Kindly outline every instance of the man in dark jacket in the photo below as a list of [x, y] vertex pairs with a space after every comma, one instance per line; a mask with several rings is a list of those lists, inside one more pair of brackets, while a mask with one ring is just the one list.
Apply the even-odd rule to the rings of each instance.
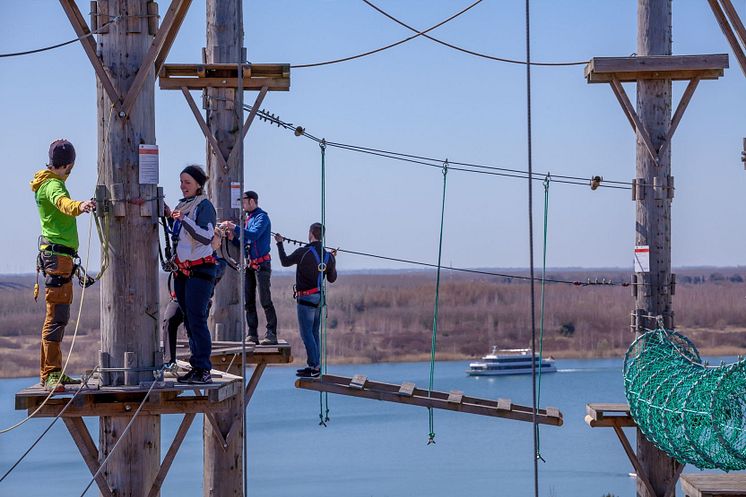
[[295, 291], [297, 306], [297, 311], [300, 333], [307, 352], [307, 368], [297, 370], [297, 376], [304, 377], [318, 377], [320, 373], [320, 325], [323, 284], [324, 276], [331, 283], [335, 282], [337, 278], [335, 255], [323, 249], [321, 241], [324, 228], [321, 223], [315, 223], [310, 226], [308, 238], [310, 243], [287, 256], [283, 244], [284, 238], [278, 233], [274, 237], [277, 244], [280, 260], [283, 267], [297, 265]]
[[[258, 206], [258, 194], [253, 191], [246, 191], [243, 196], [242, 205], [247, 217], [244, 226], [244, 249], [248, 264], [244, 279], [245, 307], [248, 335], [247, 341], [252, 344], [271, 345], [277, 344], [277, 318], [271, 295], [271, 258], [270, 254], [271, 236], [271, 222], [267, 213]], [[258, 286], [260, 304], [264, 310], [267, 323], [265, 336], [259, 343], [258, 336], [258, 317], [256, 307], [256, 292]], [[222, 223], [222, 227], [228, 231], [228, 238], [236, 247], [240, 246], [241, 229], [234, 223], [227, 221]]]

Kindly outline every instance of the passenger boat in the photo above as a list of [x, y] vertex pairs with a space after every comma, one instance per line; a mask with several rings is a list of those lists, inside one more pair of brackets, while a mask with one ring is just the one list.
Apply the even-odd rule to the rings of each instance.
[[[532, 372], [531, 349], [498, 349], [494, 345], [490, 354], [482, 357], [480, 361], [473, 362], [469, 364], [469, 369], [466, 371], [469, 376], [487, 376], [517, 374], [529, 374]], [[540, 362], [537, 354], [534, 358], [537, 374], [540, 370], [542, 374], [556, 372], [556, 367], [552, 358], [543, 358]]]

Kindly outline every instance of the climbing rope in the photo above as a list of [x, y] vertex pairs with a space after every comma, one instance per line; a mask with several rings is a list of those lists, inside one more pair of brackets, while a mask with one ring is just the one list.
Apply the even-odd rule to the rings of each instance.
[[[432, 392], [434, 388], [434, 379], [437, 333], [439, 309], [439, 297], [441, 270], [442, 252], [444, 225], [444, 219], [446, 198], [447, 180], [447, 176], [449, 165], [447, 158], [442, 167], [443, 183], [441, 205], [441, 211], [439, 235], [438, 254], [436, 274], [435, 300], [434, 307], [430, 357], [429, 376], [428, 397], [432, 397]], [[428, 445], [435, 443], [434, 422], [434, 415], [432, 407], [428, 407], [428, 418], [429, 422]]]
[[746, 469], [746, 358], [733, 363], [712, 367], [701, 360], [698, 350], [690, 340], [680, 333], [661, 327], [648, 331], [634, 341], [625, 355], [624, 370], [625, 393], [630, 407], [630, 413], [641, 431], [651, 443], [681, 463], [692, 464], [700, 469], [741, 470]]
[[[545, 324], [545, 290], [546, 278], [547, 256], [548, 220], [549, 204], [549, 196], [550, 174], [548, 173], [543, 184], [544, 188], [544, 218], [543, 241], [543, 255], [542, 272], [540, 292], [540, 324], [539, 347], [538, 361], [539, 367], [537, 377], [537, 397], [536, 404], [541, 406], [541, 387], [543, 355], [544, 326]], [[545, 461], [541, 454], [541, 444], [539, 426], [536, 425], [537, 440], [536, 453], [536, 458], [544, 462]]]
[[[322, 226], [321, 235], [321, 249], [319, 271], [323, 271], [321, 266], [324, 264], [326, 223], [326, 171], [325, 162], [326, 142], [323, 138], [319, 144], [321, 156], [321, 222]], [[322, 275], [320, 302], [321, 340], [322, 374], [327, 375], [328, 360], [327, 355], [328, 350], [327, 341], [327, 313], [328, 311], [326, 293], [327, 289], [326, 278]], [[320, 406], [319, 416], [320, 420], [319, 425], [326, 427], [329, 420], [328, 392], [320, 392], [319, 396]]]

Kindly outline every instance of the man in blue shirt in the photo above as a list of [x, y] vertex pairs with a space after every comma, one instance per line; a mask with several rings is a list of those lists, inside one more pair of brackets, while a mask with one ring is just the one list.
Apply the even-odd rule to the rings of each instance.
[[[247, 343], [265, 345], [277, 345], [277, 318], [270, 291], [271, 264], [270, 248], [271, 244], [271, 222], [267, 213], [258, 206], [258, 194], [253, 191], [245, 191], [243, 197], [242, 206], [247, 215], [244, 227], [244, 248], [248, 266], [245, 272], [244, 286], [246, 319], [248, 328]], [[256, 292], [258, 286], [259, 292], [259, 298], [266, 317], [266, 335], [259, 343], [258, 336], [258, 317], [256, 307]], [[241, 229], [234, 223], [227, 221], [221, 224], [228, 229], [228, 238], [236, 247], [240, 246]]]

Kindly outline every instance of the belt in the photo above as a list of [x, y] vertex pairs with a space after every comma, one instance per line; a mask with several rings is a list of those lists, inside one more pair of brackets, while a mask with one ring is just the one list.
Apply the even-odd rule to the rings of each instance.
[[296, 297], [301, 297], [315, 294], [320, 292], [320, 289], [318, 287], [308, 290], [300, 291], [296, 291]]
[[271, 260], [271, 255], [268, 253], [263, 256], [256, 259], [250, 259], [249, 266], [251, 269], [255, 270], [259, 269], [259, 265], [264, 262], [267, 261]]
[[217, 260], [213, 255], [205, 257], [196, 260], [188, 261], [181, 261], [178, 257], [175, 259], [175, 263], [179, 270], [183, 275], [188, 277], [192, 273], [191, 269], [198, 266], [207, 265], [213, 265], [217, 263]]
[[39, 246], [39, 251], [47, 251], [65, 255], [67, 255], [73, 258], [77, 257], [78, 255], [76, 250], [66, 246], [58, 244], [52, 243], [44, 244]]

